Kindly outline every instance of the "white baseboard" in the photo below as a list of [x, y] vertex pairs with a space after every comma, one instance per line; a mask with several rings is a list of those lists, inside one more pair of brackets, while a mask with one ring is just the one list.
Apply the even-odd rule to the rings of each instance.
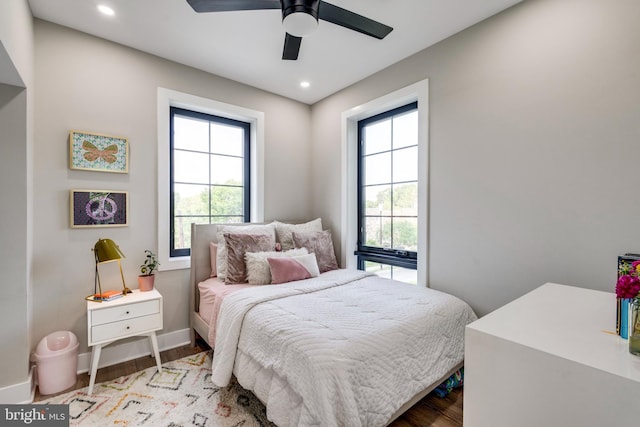
[[[103, 348], [101, 354], [98, 368], [109, 366], [128, 361], [141, 357], [152, 354], [151, 346], [147, 337], [140, 337], [115, 342]], [[190, 343], [190, 330], [189, 328], [160, 335], [157, 336], [159, 351], [167, 350], [185, 345]], [[91, 358], [91, 352], [78, 354], [78, 373], [88, 372]]]
[[35, 395], [34, 366], [31, 366], [27, 380], [23, 382], [0, 388], [0, 402], [6, 404], [27, 404], [32, 402]]

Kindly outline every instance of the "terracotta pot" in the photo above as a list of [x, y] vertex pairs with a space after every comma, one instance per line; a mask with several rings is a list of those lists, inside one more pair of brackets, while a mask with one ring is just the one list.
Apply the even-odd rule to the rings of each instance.
[[153, 290], [154, 286], [154, 283], [155, 275], [151, 275], [147, 276], [143, 275], [139, 275], [138, 278], [139, 290], [142, 291], [149, 291]]

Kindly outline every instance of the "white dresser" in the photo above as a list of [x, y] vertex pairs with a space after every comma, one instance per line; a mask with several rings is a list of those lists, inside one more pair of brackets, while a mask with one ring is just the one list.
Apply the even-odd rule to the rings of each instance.
[[151, 348], [159, 371], [161, 371], [161, 364], [155, 331], [162, 329], [163, 325], [163, 312], [162, 295], [155, 289], [144, 292], [137, 290], [113, 301], [101, 302], [87, 301], [87, 315], [88, 345], [92, 346], [90, 378], [88, 394], [92, 394], [102, 348], [114, 341], [130, 337], [143, 335], [149, 337]]
[[628, 342], [615, 334], [616, 294], [548, 283], [468, 325], [465, 334], [464, 408], [463, 421], [465, 427], [592, 427], [637, 425], [640, 419], [640, 358], [629, 353]]

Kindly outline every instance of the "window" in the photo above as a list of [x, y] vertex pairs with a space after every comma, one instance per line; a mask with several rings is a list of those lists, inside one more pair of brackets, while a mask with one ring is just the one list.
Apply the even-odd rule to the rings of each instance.
[[[191, 186], [214, 187], [224, 169], [213, 171], [206, 169], [183, 170], [177, 184], [186, 186], [177, 188], [180, 197], [176, 206], [181, 210], [177, 218], [183, 218], [183, 223], [176, 226], [172, 205], [176, 200], [172, 200], [173, 188], [171, 125], [172, 109], [188, 111], [183, 115], [177, 116], [186, 123], [200, 124], [203, 128], [210, 118], [202, 119], [198, 113], [219, 118], [222, 122], [214, 121], [208, 126], [220, 130], [235, 130], [237, 125], [243, 128], [245, 138], [243, 148], [243, 190], [242, 213], [233, 212], [228, 218], [242, 215], [251, 222], [262, 222], [264, 218], [264, 113], [251, 109], [169, 89], [157, 87], [157, 133], [158, 137], [157, 202], [157, 233], [158, 257], [161, 271], [190, 268], [190, 259], [188, 248], [190, 240], [190, 221], [194, 219], [213, 222], [220, 214], [216, 211], [207, 211], [204, 206], [183, 208], [181, 204], [190, 194], [182, 192]], [[219, 155], [237, 159], [241, 156], [225, 151], [230, 147], [224, 147], [218, 152], [214, 141], [212, 151], [191, 145], [192, 141], [178, 142], [178, 147], [186, 157], [199, 153], [204, 157]], [[173, 234], [176, 230], [179, 240], [177, 246]], [[230, 214], [231, 210], [223, 214]]]
[[189, 255], [191, 223], [211, 223], [250, 222], [250, 123], [175, 107], [170, 107], [170, 257]]
[[417, 101], [358, 121], [358, 242], [356, 254], [358, 268], [374, 272], [380, 275], [412, 283], [417, 283], [418, 213], [418, 114]]
[[[429, 99], [428, 80], [424, 79], [415, 83], [346, 110], [342, 112], [341, 165], [342, 176], [341, 209], [341, 264], [347, 268], [359, 268], [358, 242], [360, 238], [359, 198], [358, 194], [360, 186], [358, 166], [359, 162], [359, 149], [358, 126], [361, 121], [406, 105], [417, 102], [417, 131], [418, 137], [417, 160], [417, 241], [416, 262], [417, 270], [396, 265], [382, 264], [375, 261], [366, 261], [377, 265], [379, 273], [390, 275], [392, 266], [395, 279], [415, 283], [420, 286], [428, 286], [428, 252], [429, 232], [428, 223], [429, 201], [428, 193], [429, 159]], [[403, 271], [412, 274], [408, 281], [401, 277]], [[363, 268], [371, 268], [371, 264], [366, 264]]]

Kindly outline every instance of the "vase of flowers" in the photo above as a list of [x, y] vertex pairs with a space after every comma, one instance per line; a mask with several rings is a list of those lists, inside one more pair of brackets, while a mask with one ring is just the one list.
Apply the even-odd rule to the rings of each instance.
[[640, 355], [640, 259], [632, 262], [628, 262], [624, 261], [619, 263], [618, 280], [616, 286], [616, 295], [618, 299], [618, 311], [619, 333], [621, 337], [629, 339], [629, 349], [631, 353]]
[[630, 318], [629, 343], [629, 351], [636, 356], [640, 356], [640, 297], [635, 297], [631, 306]]

